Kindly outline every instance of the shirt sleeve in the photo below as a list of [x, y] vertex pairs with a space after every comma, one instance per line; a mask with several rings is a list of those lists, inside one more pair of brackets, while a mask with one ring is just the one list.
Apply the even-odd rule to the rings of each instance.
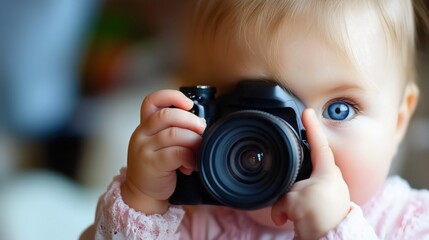
[[115, 177], [105, 193], [100, 198], [97, 207], [95, 223], [96, 230], [95, 239], [170, 239], [180, 239], [177, 230], [184, 215], [184, 211], [181, 207], [171, 206], [165, 214], [155, 214], [147, 215], [131, 208], [122, 199], [120, 187], [125, 180], [126, 172], [126, 168], [123, 168], [120, 175]]
[[364, 217], [363, 213], [361, 209], [357, 204], [351, 203], [351, 209], [349, 213], [343, 221], [334, 229], [328, 232], [325, 236], [320, 239], [322, 240], [345, 239], [368, 240], [372, 240], [379, 239], [376, 234], [373, 228], [367, 221]]

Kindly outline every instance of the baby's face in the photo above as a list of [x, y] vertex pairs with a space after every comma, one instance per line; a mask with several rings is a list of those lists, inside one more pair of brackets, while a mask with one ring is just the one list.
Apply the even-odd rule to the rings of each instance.
[[[293, 35], [286, 35], [281, 37], [280, 57], [277, 63], [280, 67], [276, 76], [276, 80], [297, 96], [306, 106], [315, 110], [335, 158], [335, 162], [340, 169], [350, 191], [352, 201], [358, 204], [364, 203], [380, 188], [388, 173], [392, 161], [402, 136], [398, 130], [398, 114], [402, 99], [402, 70], [385, 43], [385, 37], [382, 27], [374, 17], [368, 15], [350, 16], [348, 25], [350, 45], [354, 57], [352, 61], [348, 60], [332, 47], [328, 47], [314, 29], [295, 30]], [[274, 74], [260, 56], [248, 54], [235, 62], [229, 62], [225, 59], [225, 69], [229, 69], [222, 78], [208, 83], [214, 86], [222, 86], [226, 88], [233, 86], [242, 79], [274, 79]], [[256, 220], [265, 224], [271, 223], [269, 208], [248, 213]], [[364, 20], [366, 24], [359, 24]]]

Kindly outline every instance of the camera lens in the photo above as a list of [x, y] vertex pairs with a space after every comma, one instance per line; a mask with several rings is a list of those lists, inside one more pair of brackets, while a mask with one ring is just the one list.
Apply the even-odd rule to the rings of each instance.
[[287, 192], [294, 182], [301, 166], [302, 158], [302, 150], [295, 131], [285, 120], [268, 113], [256, 110], [244, 110], [231, 113], [223, 117], [214, 123], [203, 136], [203, 140], [199, 155], [198, 168], [204, 185], [214, 198], [224, 205], [242, 209], [255, 209], [264, 207], [273, 203]]
[[257, 150], [247, 150], [239, 157], [239, 161], [240, 167], [244, 172], [248, 172], [251, 173], [260, 170], [260, 169], [263, 164], [264, 157], [264, 153]]
[[271, 154], [268, 148], [265, 143], [261, 142], [260, 139], [254, 138], [245, 138], [238, 141], [235, 145], [230, 147], [229, 153], [227, 157], [228, 169], [227, 169], [231, 175], [233, 177], [238, 181], [244, 183], [253, 183], [259, 181], [264, 178], [269, 171], [271, 166]]

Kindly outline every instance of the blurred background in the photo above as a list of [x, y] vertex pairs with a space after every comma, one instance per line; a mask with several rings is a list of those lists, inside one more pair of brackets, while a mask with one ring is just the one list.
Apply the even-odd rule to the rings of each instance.
[[[175, 82], [180, 53], [178, 49], [180, 22], [184, 1], [152, 0], [47, 0], [34, 2], [23, 1], [0, 1], [0, 118], [0, 213], [0, 239], [20, 240], [33, 239], [77, 239], [81, 232], [93, 222], [97, 200], [121, 167], [126, 165], [127, 145], [131, 134], [139, 121], [140, 104], [145, 95], [157, 89], [178, 87]], [[403, 176], [415, 188], [429, 188], [429, 107], [429, 45], [422, 43], [419, 54], [422, 61], [420, 68], [421, 101], [391, 173]]]

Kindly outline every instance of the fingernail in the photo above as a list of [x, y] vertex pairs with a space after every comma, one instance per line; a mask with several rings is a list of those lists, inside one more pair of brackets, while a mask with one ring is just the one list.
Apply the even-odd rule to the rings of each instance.
[[200, 126], [203, 128], [207, 127], [206, 126], [206, 120], [204, 118], [200, 118]]
[[309, 114], [313, 117], [315, 116], [315, 112], [314, 109], [310, 108], [308, 110]]

